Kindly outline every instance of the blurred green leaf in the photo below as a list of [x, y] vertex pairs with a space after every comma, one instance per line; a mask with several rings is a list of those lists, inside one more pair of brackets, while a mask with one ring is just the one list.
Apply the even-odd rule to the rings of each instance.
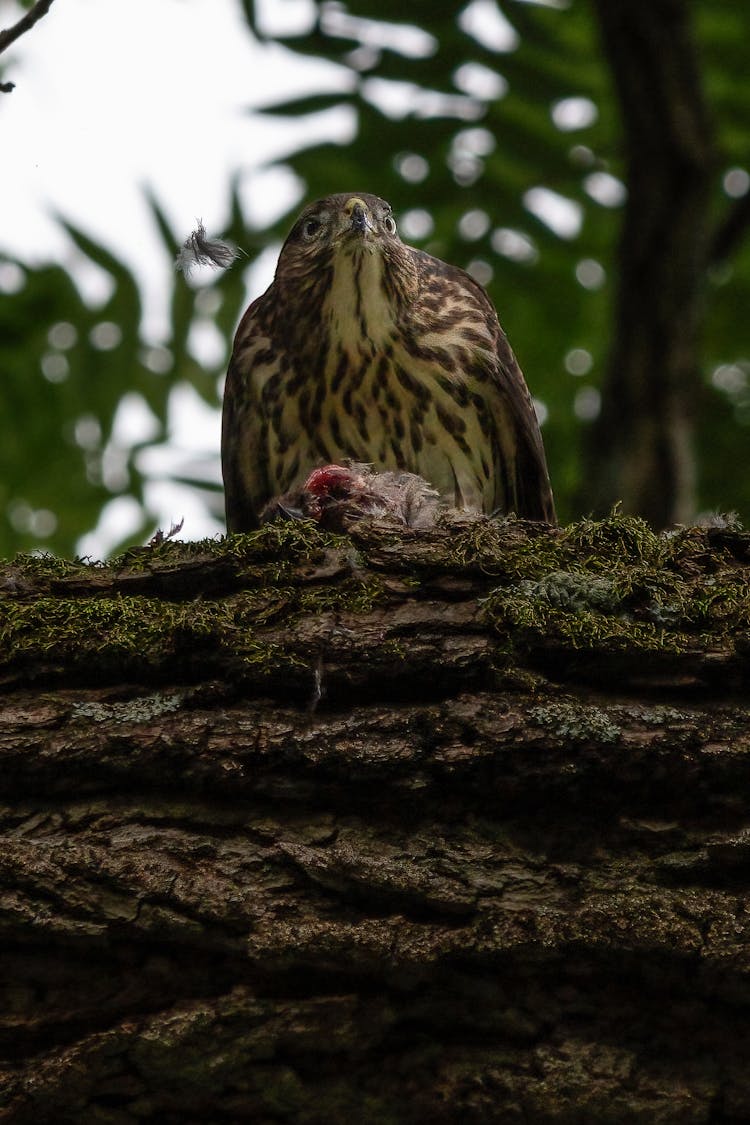
[[273, 103], [268, 103], [253, 109], [253, 113], [262, 115], [303, 117], [309, 114], [325, 111], [341, 105], [346, 99], [346, 93], [311, 95], [300, 98]]

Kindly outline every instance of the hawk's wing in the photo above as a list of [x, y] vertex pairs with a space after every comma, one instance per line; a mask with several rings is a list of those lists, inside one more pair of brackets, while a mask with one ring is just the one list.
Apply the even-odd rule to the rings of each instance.
[[[513, 455], [506, 470], [508, 495], [505, 504], [523, 518], [557, 523], [553, 497], [539, 424], [530, 394], [515, 356], [501, 328], [496, 349], [495, 377], [498, 394], [493, 401], [493, 411], [497, 428], [503, 435], [509, 427], [512, 431]], [[501, 436], [501, 445], [509, 439]]]
[[267, 444], [264, 436], [260, 404], [252, 378], [252, 360], [255, 342], [265, 335], [258, 316], [265, 294], [252, 303], [242, 317], [235, 336], [233, 352], [226, 378], [223, 403], [221, 444], [227, 530], [231, 532], [251, 531], [259, 526], [258, 514], [270, 498], [270, 489], [267, 472]]
[[[484, 288], [463, 269], [443, 262], [422, 251], [414, 251], [419, 260], [423, 282], [434, 285], [441, 278], [462, 291], [462, 303], [466, 298], [475, 306], [475, 314], [481, 323], [488, 345], [474, 343], [473, 349], [480, 369], [482, 381], [490, 384], [483, 395], [491, 415], [496, 437], [493, 443], [495, 490], [494, 508], [513, 512], [524, 518], [556, 523], [554, 504], [540, 429], [530, 394], [517, 360], [500, 325], [496, 311]], [[435, 324], [439, 330], [441, 316], [438, 312]]]

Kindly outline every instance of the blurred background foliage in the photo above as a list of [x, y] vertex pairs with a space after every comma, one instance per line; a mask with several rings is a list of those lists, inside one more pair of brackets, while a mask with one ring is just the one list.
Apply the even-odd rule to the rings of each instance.
[[[584, 440], [600, 409], [603, 378], [613, 337], [619, 230], [627, 190], [619, 110], [591, 4], [479, 0], [460, 5], [366, 0], [312, 3], [304, 31], [277, 33], [273, 13], [285, 0], [242, 1], [250, 36], [281, 41], [290, 53], [325, 58], [337, 65], [336, 90], [265, 107], [265, 114], [308, 118], [337, 109], [357, 122], [351, 142], [310, 146], [287, 159], [305, 200], [342, 190], [369, 190], [392, 201], [404, 239], [468, 269], [488, 287], [537, 401], [561, 520], [579, 516]], [[142, 340], [139, 287], [125, 265], [81, 230], [65, 224], [76, 250], [109, 277], [109, 296], [95, 308], [85, 302], [68, 273], [60, 265], [36, 267], [0, 256], [0, 555], [38, 546], [70, 555], [113, 497], [131, 495], [142, 505], [143, 523], [128, 540], [137, 542], [154, 529], [144, 503], [143, 449], [166, 440], [170, 395], [185, 382], [218, 408], [223, 365], [201, 366], [189, 344], [194, 326], [210, 319], [229, 340], [247, 298], [248, 269], [263, 249], [282, 240], [293, 218], [287, 213], [265, 231], [250, 228], [232, 186], [225, 235], [248, 254], [236, 267], [197, 286], [174, 274], [170, 338], [157, 347]], [[750, 96], [746, 80], [750, 8], [733, 0], [703, 0], [692, 5], [695, 41], [717, 140], [711, 217], [718, 230], [732, 220], [738, 229], [729, 254], [706, 271], [700, 362], [704, 387], [696, 440], [698, 463], [696, 509], [735, 509], [750, 519], [750, 332], [750, 247], [746, 238], [750, 140]], [[117, 418], [135, 394], [143, 398], [156, 422], [139, 443], [117, 445]], [[184, 472], [218, 514], [223, 510], [216, 463], [209, 472]], [[156, 199], [149, 200], [168, 257], [173, 257], [187, 232], [172, 231]]]

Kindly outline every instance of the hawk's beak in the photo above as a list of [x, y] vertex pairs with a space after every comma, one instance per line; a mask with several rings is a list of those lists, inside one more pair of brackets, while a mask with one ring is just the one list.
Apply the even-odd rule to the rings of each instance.
[[366, 234], [367, 230], [373, 232], [374, 229], [367, 206], [361, 199], [355, 197], [347, 201], [344, 210], [346, 215], [349, 220], [349, 227], [350, 231], [360, 234]]
[[364, 232], [369, 225], [366, 213], [361, 206], [357, 206], [352, 210], [351, 221], [352, 229]]

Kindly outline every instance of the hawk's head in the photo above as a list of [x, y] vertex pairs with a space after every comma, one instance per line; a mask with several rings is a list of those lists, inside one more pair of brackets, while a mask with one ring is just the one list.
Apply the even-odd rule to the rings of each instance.
[[298, 315], [309, 322], [335, 310], [340, 323], [350, 310], [360, 316], [369, 312], [368, 320], [375, 325], [395, 318], [402, 302], [412, 300], [417, 290], [417, 269], [412, 248], [404, 244], [399, 237], [390, 204], [370, 193], [339, 193], [310, 204], [302, 212], [284, 243], [276, 271], [275, 288], [289, 308], [295, 307]]
[[401, 246], [390, 204], [378, 197], [367, 193], [341, 193], [329, 196], [306, 207], [295, 224], [283, 247], [280, 262], [286, 258], [308, 261], [330, 255], [351, 254], [363, 249], [370, 253], [389, 254], [395, 245]]

